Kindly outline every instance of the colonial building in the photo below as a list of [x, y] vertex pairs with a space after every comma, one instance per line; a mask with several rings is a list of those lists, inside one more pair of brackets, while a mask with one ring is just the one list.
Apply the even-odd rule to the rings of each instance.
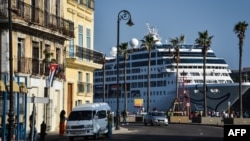
[[102, 56], [103, 54], [94, 50], [94, 0], [84, 0], [80, 1], [74, 0], [65, 0], [64, 3], [65, 7], [64, 14], [67, 19], [74, 22], [74, 38], [66, 42], [65, 47], [66, 47], [65, 60], [65, 67], [66, 81], [64, 85], [65, 89], [64, 108], [67, 115], [71, 112], [72, 108], [80, 104], [89, 103], [93, 103], [93, 71], [98, 68], [99, 70], [102, 66]]
[[[35, 114], [35, 126], [39, 132], [40, 130], [40, 125], [44, 120], [47, 125], [47, 130], [54, 130], [58, 127], [60, 110], [62, 110], [65, 104], [64, 102], [64, 85], [65, 81], [64, 76], [64, 51], [66, 50], [65, 41], [70, 40], [74, 37], [74, 29], [75, 27], [72, 19], [65, 19], [64, 12], [66, 9], [64, 0], [12, 0], [10, 10], [8, 4], [9, 0], [0, 0], [0, 50], [1, 54], [0, 59], [1, 81], [0, 107], [1, 125], [5, 125], [8, 124], [8, 115], [10, 107], [10, 103], [11, 84], [13, 84], [13, 106], [16, 129], [17, 138], [22, 139], [24, 138], [26, 130], [29, 130], [29, 117], [34, 110]], [[2, 133], [4, 139], [6, 126], [2, 126], [3, 128]], [[72, 0], [75, 4], [77, 0]], [[31, 99], [34, 95], [35, 100]], [[11, 13], [9, 17], [9, 12]]]
[[[15, 120], [13, 124], [18, 125], [15, 127], [17, 139], [24, 139], [27, 131], [29, 130], [29, 116], [35, 111], [35, 126], [40, 132], [40, 125], [43, 121], [46, 123], [47, 131], [54, 131], [59, 129], [59, 115], [62, 110], [65, 110], [67, 116], [74, 106], [81, 104], [93, 102], [93, 70], [102, 68], [102, 62], [103, 54], [94, 50], [94, 0], [11, 0], [11, 10], [8, 10], [8, 0], [0, 0], [0, 50], [1, 54], [0, 59], [1, 80], [0, 81], [0, 120], [5, 122], [1, 123], [3, 128], [2, 132], [3, 138], [6, 136], [8, 120], [8, 113], [10, 109], [10, 105], [13, 106], [14, 116]], [[13, 95], [13, 104], [11, 104], [10, 95]], [[9, 12], [11, 12], [11, 16], [9, 21]]]

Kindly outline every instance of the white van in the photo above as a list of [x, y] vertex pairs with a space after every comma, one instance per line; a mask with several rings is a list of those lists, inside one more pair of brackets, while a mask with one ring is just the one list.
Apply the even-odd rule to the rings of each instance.
[[70, 141], [73, 141], [75, 137], [83, 137], [87, 138], [90, 136], [94, 137], [94, 139], [97, 139], [99, 135], [103, 135], [108, 136], [108, 130], [107, 126], [108, 122], [107, 117], [107, 111], [111, 111], [111, 110], [110, 106], [106, 103], [89, 103], [87, 104], [79, 105], [73, 108], [73, 109], [69, 115], [66, 125], [66, 133], [65, 135], [69, 137]]

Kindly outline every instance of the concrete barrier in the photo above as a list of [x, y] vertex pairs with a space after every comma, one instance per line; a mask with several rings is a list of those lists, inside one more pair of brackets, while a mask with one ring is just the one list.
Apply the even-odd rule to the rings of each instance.
[[189, 117], [187, 116], [170, 116], [170, 121], [168, 122], [173, 123], [190, 123]]
[[[250, 125], [250, 118], [227, 118], [223, 119], [222, 117], [194, 117], [190, 120], [188, 116], [171, 116], [169, 119], [169, 123], [193, 123], [211, 125], [222, 125], [226, 124], [241, 125], [239, 124], [246, 125]], [[127, 122], [139, 122], [137, 123], [143, 122], [144, 118], [143, 116], [132, 115], [128, 115], [127, 120]], [[120, 121], [122, 124], [123, 118], [123, 117], [120, 117]], [[116, 116], [115, 119], [114, 121], [116, 121]]]
[[224, 123], [221, 117], [201, 117], [201, 124], [214, 125], [224, 125]]
[[250, 125], [250, 118], [225, 118], [224, 120], [224, 124], [228, 124], [239, 125]]

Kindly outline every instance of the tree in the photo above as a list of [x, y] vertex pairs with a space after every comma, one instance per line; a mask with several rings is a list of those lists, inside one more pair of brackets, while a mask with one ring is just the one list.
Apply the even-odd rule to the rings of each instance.
[[176, 98], [175, 100], [179, 101], [178, 94], [178, 79], [179, 75], [178, 77], [179, 71], [179, 67], [180, 57], [179, 48], [180, 50], [180, 45], [183, 44], [185, 36], [184, 35], [180, 35], [178, 39], [178, 37], [174, 38], [170, 38], [170, 44], [171, 42], [173, 49], [174, 47], [174, 55], [173, 60], [175, 61], [176, 65]]
[[106, 98], [105, 96], [106, 92], [105, 89], [106, 89], [105, 87], [106, 83], [105, 85], [106, 81], [105, 78], [106, 80], [106, 74], [105, 76], [106, 72], [105, 66], [106, 62], [106, 54], [103, 54], [102, 60], [103, 66], [103, 101], [104, 103]]
[[127, 89], [126, 74], [126, 61], [128, 58], [128, 42], [124, 43], [121, 43], [120, 48], [121, 54], [125, 55], [124, 56], [124, 111], [127, 111]]
[[245, 36], [245, 31], [247, 30], [248, 22], [247, 24], [244, 20], [243, 22], [238, 22], [234, 27], [234, 32], [236, 33], [239, 40], [239, 92], [240, 108], [239, 110], [240, 118], [244, 117], [243, 116], [242, 95], [242, 56], [243, 44]]
[[154, 38], [153, 34], [147, 34], [149, 35], [145, 35], [143, 40], [141, 40], [142, 44], [142, 47], [146, 47], [149, 53], [148, 54], [148, 71], [147, 84], [148, 82], [147, 91], [147, 112], [151, 111], [150, 110], [150, 102], [149, 104], [150, 100], [150, 75], [151, 77], [150, 73], [151, 59], [151, 52], [153, 45], [159, 40], [154, 40]]
[[202, 48], [203, 64], [203, 89], [204, 105], [204, 116], [207, 117], [207, 98], [206, 100], [207, 95], [206, 78], [206, 59], [207, 51], [209, 48], [212, 42], [212, 40], [213, 36], [209, 36], [208, 31], [206, 30], [203, 32], [198, 32], [199, 37], [195, 40], [196, 44], [200, 45]]

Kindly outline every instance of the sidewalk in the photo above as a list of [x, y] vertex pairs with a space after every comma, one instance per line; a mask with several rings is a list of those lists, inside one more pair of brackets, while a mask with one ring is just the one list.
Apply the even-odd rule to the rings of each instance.
[[[66, 136], [61, 136], [59, 135], [59, 131], [53, 131], [51, 132], [47, 132], [47, 135], [45, 137], [45, 141], [64, 141], [68, 140], [68, 137]], [[121, 127], [121, 125], [119, 130], [113, 129], [113, 134], [118, 134], [131, 132], [125, 127]], [[40, 135], [38, 138], [40, 139]]]

